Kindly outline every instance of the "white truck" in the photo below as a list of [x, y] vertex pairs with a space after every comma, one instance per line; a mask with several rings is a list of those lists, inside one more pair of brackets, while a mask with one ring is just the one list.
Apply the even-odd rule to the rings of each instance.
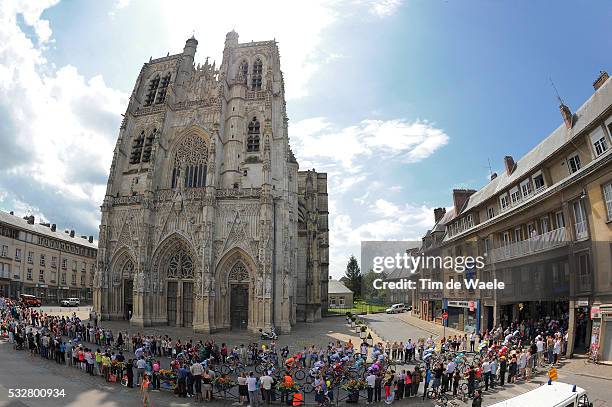
[[593, 405], [589, 400], [586, 390], [575, 385], [559, 382], [551, 382], [528, 392], [513, 398], [491, 405], [490, 407], [587, 407], [592, 407]]

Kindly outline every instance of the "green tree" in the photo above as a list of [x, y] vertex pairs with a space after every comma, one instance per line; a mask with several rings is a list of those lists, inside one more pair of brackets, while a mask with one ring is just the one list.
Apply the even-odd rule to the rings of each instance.
[[362, 280], [361, 271], [357, 260], [354, 255], [351, 255], [347, 264], [345, 276], [348, 281], [348, 287], [354, 294], [355, 298], [361, 298], [361, 286]]
[[374, 273], [371, 269], [369, 272], [363, 273], [361, 278], [362, 280], [362, 290], [361, 292], [362, 298], [367, 298], [369, 303], [382, 304], [386, 303], [387, 299], [387, 290], [378, 290], [374, 288], [374, 279], [380, 279], [385, 280], [386, 276], [384, 273]]

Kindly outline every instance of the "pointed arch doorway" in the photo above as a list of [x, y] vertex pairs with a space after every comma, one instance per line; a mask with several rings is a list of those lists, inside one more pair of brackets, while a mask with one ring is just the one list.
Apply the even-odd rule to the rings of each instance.
[[230, 298], [230, 324], [231, 330], [248, 330], [250, 293], [250, 281], [248, 272], [245, 265], [240, 260], [234, 264], [229, 274]]

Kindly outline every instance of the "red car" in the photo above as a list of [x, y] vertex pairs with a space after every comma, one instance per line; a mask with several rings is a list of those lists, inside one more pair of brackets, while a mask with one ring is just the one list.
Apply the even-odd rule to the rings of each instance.
[[40, 307], [42, 304], [40, 299], [33, 295], [25, 294], [20, 294], [20, 299], [22, 303], [23, 304], [28, 307]]

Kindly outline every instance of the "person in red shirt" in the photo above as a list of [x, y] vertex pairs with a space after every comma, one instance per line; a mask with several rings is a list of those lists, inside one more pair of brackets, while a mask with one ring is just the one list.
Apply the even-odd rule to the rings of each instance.
[[86, 367], [85, 356], [84, 352], [81, 346], [79, 346], [79, 351], [78, 349], [77, 355], [79, 363], [80, 368], [84, 371]]

